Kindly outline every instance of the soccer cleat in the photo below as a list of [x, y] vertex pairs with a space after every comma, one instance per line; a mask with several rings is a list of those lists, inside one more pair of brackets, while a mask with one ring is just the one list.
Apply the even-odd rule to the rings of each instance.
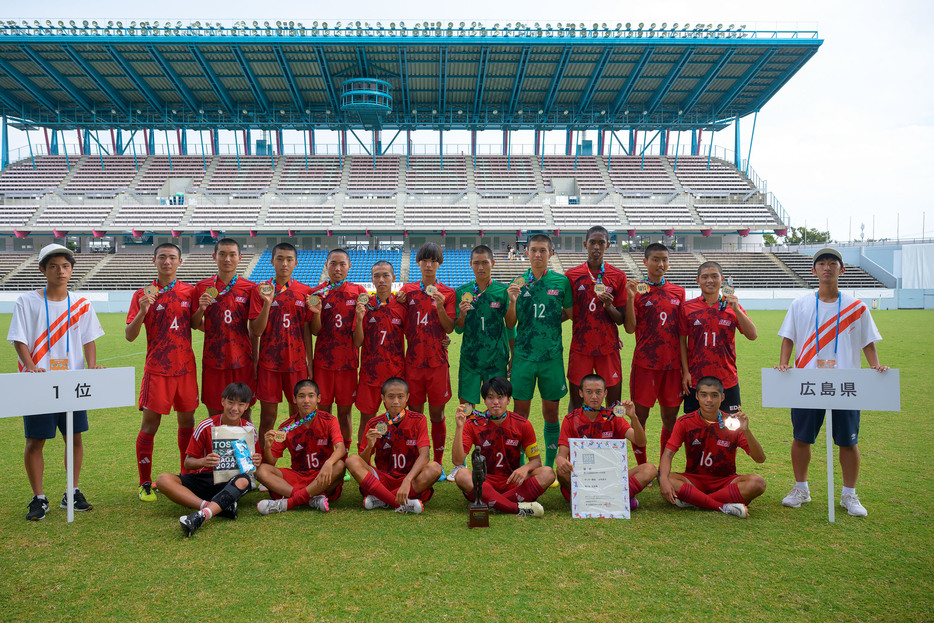
[[352, 480], [352, 477], [349, 471], [345, 471], [343, 480], [344, 482], [348, 482]]
[[[93, 509], [93, 505], [88, 503], [84, 495], [80, 490], [76, 489], [74, 493], [74, 511], [87, 511]], [[60, 508], [67, 509], [67, 491], [63, 496]]]
[[421, 501], [417, 499], [410, 499], [406, 504], [399, 507], [395, 509], [395, 512], [403, 514], [420, 514], [423, 510], [423, 505]]
[[308, 501], [308, 505], [313, 509], [323, 512], [329, 512], [329, 505], [328, 500], [326, 496], [322, 494], [313, 497]]
[[226, 509], [222, 509], [218, 514], [219, 517], [223, 517], [228, 518], [235, 521], [238, 517], [238, 502], [234, 501], [231, 506]]
[[257, 503], [257, 510], [262, 515], [268, 515], [274, 513], [281, 513], [286, 511], [288, 502], [287, 498], [281, 498], [276, 500], [268, 499], [262, 500]]
[[28, 511], [26, 519], [30, 521], [37, 521], [44, 519], [49, 508], [48, 500], [39, 498], [35, 495], [28, 505]]
[[675, 500], [675, 505], [680, 508], [696, 508], [696, 506], [687, 502], [684, 501], [677, 498]]
[[802, 504], [811, 502], [811, 498], [808, 490], [803, 490], [796, 485], [782, 501], [782, 506], [793, 508], [799, 508]]
[[639, 507], [639, 501], [634, 497], [630, 497], [629, 502], [629, 507], [631, 512], [635, 510]]
[[722, 512], [736, 516], [740, 518], [748, 518], [748, 510], [746, 505], [738, 503], [725, 503], [721, 508]]
[[443, 482], [448, 480], [448, 477], [443, 468], [442, 469], [441, 473], [439, 476], [436, 482]]
[[186, 537], [192, 536], [197, 529], [200, 528], [204, 521], [204, 516], [199, 512], [195, 512], [188, 515], [182, 516], [179, 519], [183, 531]]
[[388, 508], [388, 505], [377, 497], [373, 495], [367, 495], [364, 499], [364, 508], [367, 510], [372, 510], [382, 508]]
[[861, 503], [858, 497], [855, 493], [850, 494], [842, 494], [840, 502], [840, 506], [846, 509], [849, 515], [857, 517], [864, 517], [868, 515], [868, 512]]
[[151, 482], [147, 482], [139, 486], [138, 491], [138, 496], [141, 501], [148, 502], [154, 502], [157, 498], [156, 494], [153, 490], [152, 484]]
[[520, 517], [542, 517], [544, 514], [544, 510], [541, 504], [537, 502], [525, 502], [521, 503], [518, 503], [518, 511], [517, 515]]
[[554, 480], [549, 486], [549, 488], [556, 488], [560, 486], [560, 485], [557, 480]]
[[447, 475], [446, 480], [449, 482], [455, 482], [455, 477], [458, 471], [465, 468], [465, 465], [456, 465], [449, 475]]

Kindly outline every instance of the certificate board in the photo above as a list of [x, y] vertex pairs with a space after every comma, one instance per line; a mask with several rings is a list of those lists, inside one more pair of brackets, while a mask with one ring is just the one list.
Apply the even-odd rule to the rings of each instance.
[[571, 496], [572, 518], [630, 518], [628, 475], [627, 443], [625, 439], [596, 439], [575, 438], [569, 439], [570, 459], [573, 469], [571, 480]]

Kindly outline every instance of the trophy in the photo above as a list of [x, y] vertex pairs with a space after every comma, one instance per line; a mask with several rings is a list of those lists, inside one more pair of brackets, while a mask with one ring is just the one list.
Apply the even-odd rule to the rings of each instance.
[[489, 527], [489, 508], [482, 500], [481, 491], [487, 475], [486, 460], [479, 448], [475, 448], [471, 455], [472, 467], [472, 477], [475, 496], [474, 501], [469, 504], [469, 519], [468, 528], [485, 527]]

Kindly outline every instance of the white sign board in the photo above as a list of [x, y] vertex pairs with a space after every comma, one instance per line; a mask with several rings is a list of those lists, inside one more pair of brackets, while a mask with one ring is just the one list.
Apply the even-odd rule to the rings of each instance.
[[131, 406], [135, 404], [135, 367], [101, 369], [72, 370], [41, 373], [16, 373], [0, 374], [0, 395], [4, 395], [4, 403], [0, 417], [10, 417], [61, 412]]
[[782, 372], [772, 368], [763, 368], [761, 372], [762, 384], [762, 403], [764, 407], [792, 408], [845, 409], [868, 411], [900, 411], [900, 393], [899, 370], [895, 369], [880, 372], [870, 369], [795, 369]]
[[569, 440], [570, 459], [573, 469], [571, 480], [571, 496], [572, 518], [630, 518], [627, 447], [626, 439], [597, 439], [573, 438]]

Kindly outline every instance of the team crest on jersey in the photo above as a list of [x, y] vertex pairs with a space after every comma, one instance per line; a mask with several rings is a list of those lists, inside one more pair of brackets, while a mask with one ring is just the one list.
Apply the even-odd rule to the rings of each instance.
[[555, 296], [559, 295], [559, 290], [555, 289], [549, 289], [548, 291], [547, 289], [547, 294], [550, 295]]
[[721, 326], [725, 326], [727, 327], [732, 326], [732, 321], [728, 319], [722, 319], [718, 321]]
[[701, 443], [700, 439], [694, 439], [692, 443], [692, 445], [701, 445], [702, 441]]
[[316, 441], [319, 446], [326, 446], [328, 443], [328, 439], [326, 438], [320, 438]]
[[518, 446], [519, 442], [518, 440], [514, 439], [507, 439], [506, 441], [506, 445], [509, 446]]
[[730, 447], [730, 442], [727, 440], [718, 440], [717, 443], [718, 446], [726, 447]]
[[490, 308], [494, 309], [498, 309], [501, 308], [501, 303], [497, 301], [495, 301], [490, 303]]
[[678, 299], [670, 299], [670, 303], [673, 305], [678, 306], [680, 305], [680, 300]]
[[184, 307], [190, 307], [190, 301], [181, 301], [181, 306]]
[[348, 306], [355, 306], [356, 304], [356, 300], [355, 300], [347, 299], [349, 300], [345, 300], [345, 304]]
[[603, 431], [601, 435], [604, 438], [611, 438], [612, 436], [612, 431]]
[[392, 318], [391, 322], [393, 325], [397, 325], [401, 324], [401, 320], [397, 318]]
[[246, 303], [247, 301], [248, 300], [244, 297], [237, 296], [236, 298], [235, 296], [235, 301], [238, 303]]
[[296, 299], [295, 301], [295, 305], [298, 307], [305, 307], [305, 303], [304, 300], [300, 299]]
[[410, 440], [406, 440], [406, 445], [409, 446], [416, 446], [417, 444], [417, 440], [413, 439], [408, 439]]

